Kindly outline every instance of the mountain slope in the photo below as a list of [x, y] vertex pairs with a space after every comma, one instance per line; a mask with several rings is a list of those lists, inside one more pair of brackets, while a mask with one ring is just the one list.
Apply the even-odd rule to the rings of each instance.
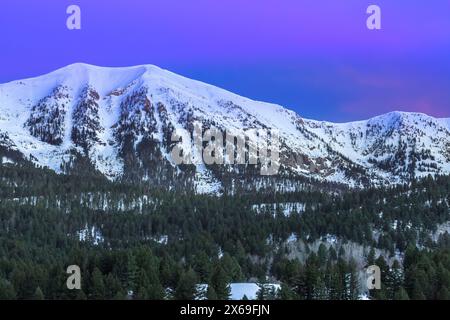
[[373, 118], [369, 120], [342, 124], [312, 121], [307, 121], [308, 129], [324, 138], [327, 143], [334, 149], [346, 155], [353, 161], [362, 165], [392, 183], [401, 183], [410, 179], [424, 177], [430, 174], [448, 174], [450, 170], [450, 128], [448, 119], [436, 119], [427, 115], [418, 113], [393, 112]]
[[[40, 77], [0, 85], [0, 159], [2, 163], [18, 161], [22, 158], [59, 172], [74, 170], [104, 175], [108, 178], [144, 182], [168, 188], [194, 188], [199, 192], [220, 192], [231, 188], [235, 193], [238, 188], [254, 189], [265, 188], [283, 191], [302, 187], [301, 177], [313, 178], [319, 181], [342, 183], [352, 186], [361, 186], [400, 183], [431, 174], [450, 174], [450, 119], [436, 119], [422, 114], [392, 113], [365, 121], [343, 124], [336, 124], [304, 119], [294, 112], [277, 105], [254, 101], [213, 86], [185, 78], [151, 65], [126, 68], [104, 68], [81, 64], [74, 64]], [[202, 164], [200, 154], [192, 154], [195, 165], [176, 166], [170, 153], [174, 145], [170, 138], [176, 129], [185, 129], [191, 132], [196, 121], [206, 128], [214, 127], [231, 132], [255, 128], [279, 130], [281, 145], [280, 156], [281, 168], [279, 174], [273, 177], [262, 177], [253, 166], [223, 166]], [[193, 138], [183, 136], [183, 144], [193, 145]]]

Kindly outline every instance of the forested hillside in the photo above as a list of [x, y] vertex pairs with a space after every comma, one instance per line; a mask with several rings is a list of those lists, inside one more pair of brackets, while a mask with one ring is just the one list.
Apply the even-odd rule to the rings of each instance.
[[[356, 299], [366, 293], [361, 275], [365, 266], [376, 263], [382, 270], [382, 290], [368, 293], [374, 299], [449, 299], [450, 281], [450, 239], [447, 234], [450, 217], [450, 178], [445, 176], [387, 189], [323, 192], [316, 188], [285, 194], [270, 193], [212, 196], [186, 192], [160, 190], [144, 185], [111, 182], [102, 176], [88, 175], [63, 175], [25, 163], [0, 165], [0, 299], [191, 299], [195, 298], [226, 299], [229, 295], [229, 282], [281, 283], [281, 289], [278, 293], [260, 292], [260, 299]], [[75, 264], [81, 266], [82, 290], [69, 291], [66, 287], [66, 266]], [[347, 249], [351, 247], [362, 249], [364, 261]], [[207, 292], [198, 292], [196, 284], [210, 284]], [[294, 251], [300, 246], [307, 249]]]

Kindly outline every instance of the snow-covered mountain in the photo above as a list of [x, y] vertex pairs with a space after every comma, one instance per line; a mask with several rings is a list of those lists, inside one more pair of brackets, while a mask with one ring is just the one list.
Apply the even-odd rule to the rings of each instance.
[[[304, 119], [294, 112], [280, 106], [251, 100], [210, 85], [189, 79], [151, 65], [125, 68], [105, 68], [82, 64], [75, 64], [40, 77], [0, 85], [0, 164], [29, 161], [57, 172], [82, 171], [102, 174], [109, 179], [120, 179], [146, 182], [170, 188], [194, 187], [198, 192], [220, 191], [238, 186], [250, 188], [275, 187], [279, 190], [288, 190], [297, 187], [304, 177], [356, 186], [378, 185], [406, 182], [415, 177], [421, 177], [431, 174], [450, 174], [450, 119], [437, 119], [423, 114], [394, 112], [365, 121], [337, 124]], [[249, 166], [209, 166], [202, 164], [191, 166], [176, 166], [169, 153], [175, 144], [170, 140], [174, 130], [183, 128], [191, 131], [196, 121], [208, 128], [213, 126], [230, 132], [255, 128], [279, 130], [281, 143], [281, 169], [279, 175], [272, 177], [261, 177]]]

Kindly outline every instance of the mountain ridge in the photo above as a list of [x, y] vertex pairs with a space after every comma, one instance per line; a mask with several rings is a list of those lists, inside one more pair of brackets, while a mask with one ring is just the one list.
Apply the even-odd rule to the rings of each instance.
[[[175, 129], [191, 129], [195, 120], [207, 127], [216, 126], [220, 129], [233, 131], [251, 128], [272, 128], [280, 131], [281, 143], [280, 161], [283, 169], [275, 184], [284, 184], [283, 191], [298, 187], [291, 180], [300, 177], [312, 178], [320, 181], [345, 184], [352, 187], [404, 183], [427, 175], [450, 174], [450, 118], [434, 118], [423, 113], [392, 112], [365, 120], [343, 123], [334, 123], [303, 118], [295, 112], [278, 105], [252, 100], [211, 85], [184, 77], [152, 65], [117, 68], [101, 67], [76, 63], [42, 76], [0, 84], [0, 146], [7, 151], [15, 150], [35, 163], [58, 172], [66, 172], [80, 154], [92, 168], [111, 179], [151, 180], [171, 188], [174, 184], [190, 185], [200, 192], [222, 192], [225, 184], [241, 181], [243, 176], [253, 183], [253, 188], [263, 185], [273, 189], [274, 183], [265, 178], [257, 177], [250, 168], [222, 168], [199, 165], [182, 173], [169, 156], [173, 145], [169, 138]], [[173, 177], [182, 175], [182, 183]], [[154, 181], [156, 173], [161, 176]]]

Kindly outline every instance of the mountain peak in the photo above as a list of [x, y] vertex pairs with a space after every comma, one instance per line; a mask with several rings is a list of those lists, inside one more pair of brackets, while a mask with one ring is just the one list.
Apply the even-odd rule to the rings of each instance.
[[[172, 144], [170, 139], [174, 129], [190, 129], [195, 121], [225, 130], [272, 129], [279, 131], [281, 143], [280, 158], [285, 179], [301, 176], [329, 182], [337, 182], [355, 186], [404, 182], [414, 177], [450, 173], [450, 156], [448, 148], [450, 132], [448, 119], [436, 119], [424, 114], [396, 111], [364, 121], [340, 124], [303, 119], [294, 112], [278, 105], [255, 101], [202, 82], [189, 79], [153, 65], [144, 65], [129, 67], [100, 67], [82, 63], [76, 63], [39, 77], [0, 85], [0, 138], [0, 151], [7, 146], [40, 165], [59, 171], [73, 163], [73, 154], [80, 154], [89, 159], [93, 168], [111, 179], [139, 179], [156, 183], [177, 175], [170, 155]], [[193, 176], [186, 179], [181, 186], [193, 181], [195, 185], [219, 186], [228, 169], [214, 170], [206, 166], [196, 165]], [[188, 146], [194, 142], [187, 140], [183, 146]], [[242, 174], [238, 168], [233, 168], [237, 174]]]

